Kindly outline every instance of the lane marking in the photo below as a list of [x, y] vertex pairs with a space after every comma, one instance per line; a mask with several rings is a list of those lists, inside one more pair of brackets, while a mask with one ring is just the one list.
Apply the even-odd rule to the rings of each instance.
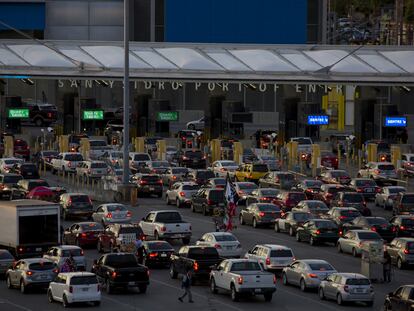
[[21, 305], [17, 304], [5, 299], [2, 299], [1, 301], [0, 299], [0, 303], [4, 303], [9, 304], [13, 306], [22, 310], [29, 311], [33, 311], [33, 310]]
[[144, 311], [144, 310], [136, 306], [130, 305], [132, 304], [125, 303], [113, 298], [110, 298], [107, 296], [102, 295], [101, 298], [112, 302], [116, 304], [118, 304], [122, 306], [130, 308], [134, 310]]

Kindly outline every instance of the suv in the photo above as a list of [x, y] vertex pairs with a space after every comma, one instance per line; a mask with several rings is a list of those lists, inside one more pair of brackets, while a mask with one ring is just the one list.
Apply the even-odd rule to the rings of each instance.
[[414, 238], [395, 238], [386, 248], [386, 252], [391, 258], [391, 262], [396, 264], [399, 269], [403, 269], [409, 265], [414, 266]]
[[397, 183], [396, 179], [398, 179], [397, 173], [395, 167], [392, 163], [386, 162], [369, 162], [364, 166], [360, 169], [357, 176], [359, 177], [365, 177], [374, 179], [378, 183], [386, 184], [387, 183], [395, 186]]
[[57, 173], [58, 171], [69, 172], [75, 172], [77, 167], [78, 163], [83, 161], [84, 160], [82, 154], [74, 152], [63, 152], [65, 153], [60, 153], [56, 158], [51, 159], [52, 171], [53, 173]]
[[246, 253], [245, 258], [250, 259], [256, 260], [261, 263], [266, 271], [279, 271], [286, 267], [296, 260], [293, 252], [291, 248], [282, 245], [268, 244], [260, 244], [255, 246], [250, 250]]
[[132, 181], [137, 184], [137, 189], [138, 195], [147, 194], [149, 195], [154, 194], [158, 196], [159, 198], [162, 197], [163, 190], [163, 186], [161, 177], [159, 175], [143, 174], [137, 174], [132, 177]]
[[371, 216], [371, 211], [367, 206], [367, 204], [362, 194], [361, 193], [351, 192], [338, 192], [331, 203], [331, 206], [344, 207], [353, 207], [357, 209], [364, 216]]
[[384, 304], [384, 310], [388, 311], [407, 310], [412, 310], [414, 306], [414, 285], [405, 285], [400, 287], [395, 291], [388, 294], [385, 299]]
[[287, 192], [283, 192], [279, 193], [273, 203], [277, 205], [282, 209], [284, 213], [291, 210], [301, 201], [306, 200], [306, 196], [303, 192], [285, 191]]
[[197, 169], [195, 168], [202, 168], [202, 169], [206, 168], [206, 157], [201, 150], [186, 150], [181, 156], [178, 161], [179, 166], [180, 166]]
[[244, 181], [257, 182], [266, 175], [269, 171], [267, 164], [255, 163], [253, 164], [242, 164], [235, 172], [235, 180], [238, 181]]
[[100, 253], [108, 252], [121, 251], [119, 252], [128, 251], [128, 246], [134, 243], [138, 239], [145, 240], [145, 236], [142, 230], [139, 226], [131, 224], [111, 224], [106, 227], [105, 231], [99, 234], [98, 238], [97, 249]]
[[193, 171], [188, 174], [188, 180], [193, 182], [199, 185], [203, 185], [207, 183], [208, 180], [215, 177], [214, 172], [210, 170], [195, 170], [197, 171]]
[[266, 174], [261, 178], [259, 179], [259, 183], [260, 187], [266, 188], [268, 187], [282, 189], [286, 190], [290, 190], [297, 182], [295, 175], [289, 172], [277, 171], [273, 171], [275, 172], [270, 172]]
[[201, 188], [197, 193], [192, 196], [191, 201], [191, 212], [202, 212], [204, 216], [212, 214], [215, 209], [218, 208], [221, 214], [223, 212], [225, 207], [224, 200], [224, 189], [219, 189]]
[[397, 215], [414, 214], [414, 193], [400, 193], [394, 198], [393, 203], [393, 209], [392, 211], [393, 215]]
[[61, 212], [61, 216], [65, 221], [71, 216], [85, 216], [90, 220], [93, 213], [93, 208], [92, 201], [87, 194], [79, 193], [66, 193], [61, 195], [60, 200]]
[[148, 166], [150, 164], [151, 160], [151, 158], [149, 154], [148, 153], [140, 152], [130, 152], [129, 154], [129, 158], [130, 166], [131, 170], [137, 171], [142, 167]]
[[109, 168], [108, 166], [105, 162], [101, 161], [82, 161], [84, 162], [80, 162], [76, 168], [76, 174], [85, 178], [100, 178], [109, 174]]
[[46, 103], [27, 103], [27, 105], [29, 109], [29, 113], [30, 121], [36, 125], [36, 126], [41, 127], [39, 126], [49, 125], [57, 121], [58, 114], [57, 112], [57, 108], [55, 105]]
[[1, 174], [0, 177], [0, 199], [5, 197], [6, 196], [10, 198], [12, 192], [12, 188], [17, 186], [18, 182], [22, 180], [22, 176], [15, 174]]
[[29, 161], [30, 157], [30, 147], [26, 141], [21, 139], [15, 139], [14, 142], [14, 156], [23, 158], [27, 161]]

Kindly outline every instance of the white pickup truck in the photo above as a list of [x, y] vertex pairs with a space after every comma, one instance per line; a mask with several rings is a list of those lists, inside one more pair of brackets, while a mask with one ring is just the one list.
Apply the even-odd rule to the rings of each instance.
[[258, 261], [247, 259], [229, 259], [223, 261], [215, 268], [210, 272], [210, 288], [212, 293], [215, 294], [221, 289], [226, 291], [230, 291], [232, 300], [234, 301], [238, 301], [241, 295], [263, 295], [266, 302], [271, 302], [273, 294], [276, 290], [276, 278], [274, 274], [264, 271]]
[[294, 137], [290, 139], [291, 142], [294, 141], [298, 143], [298, 151], [297, 151], [299, 155], [302, 154], [311, 154], [312, 152], [312, 146], [313, 142], [311, 138], [309, 137]]
[[182, 220], [181, 214], [179, 212], [172, 210], [162, 210], [160, 211], [152, 211], [145, 216], [140, 222], [139, 224], [143, 231], [146, 236], [150, 236], [155, 238], [155, 240], [166, 239], [182, 239], [183, 243], [187, 245], [190, 241], [192, 233], [191, 224]]
[[78, 165], [78, 163], [83, 161], [84, 160], [81, 154], [80, 153], [72, 152], [63, 152], [65, 153], [60, 153], [56, 158], [51, 159], [52, 172], [57, 173], [55, 172], [61, 171], [72, 172], [76, 172], [76, 168]]

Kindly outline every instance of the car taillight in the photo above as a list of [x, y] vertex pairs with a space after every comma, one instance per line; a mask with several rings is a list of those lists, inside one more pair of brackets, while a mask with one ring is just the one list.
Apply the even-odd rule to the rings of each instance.
[[69, 198], [68, 203], [70, 205], [72, 205], [72, 198]]
[[30, 146], [26, 146], [26, 149], [29, 150], [30, 150]]
[[158, 179], [158, 183], [162, 185], [163, 183], [161, 178], [159, 181]]
[[318, 235], [322, 232], [318, 229], [318, 231], [317, 229], [315, 233]]
[[129, 210], [126, 215], [126, 217], [132, 217], [132, 214]]
[[396, 232], [397, 228], [396, 230], [396, 227], [393, 226], [392, 228], [392, 232]]
[[264, 217], [265, 215], [265, 213], [263, 212], [259, 212], [259, 214], [258, 214], [260, 217]]
[[112, 218], [112, 214], [113, 213], [109, 212], [106, 214], [106, 218]]
[[217, 249], [221, 249], [221, 245], [220, 244], [216, 244], [213, 246]]
[[344, 291], [347, 292], [349, 292], [349, 288], [348, 285], [345, 285], [344, 287]]
[[343, 235], [343, 231], [341, 229], [339, 232], [340, 237], [341, 236]]
[[316, 274], [312, 273], [311, 273], [307, 275], [311, 278], [318, 278], [318, 276]]
[[88, 237], [87, 236], [87, 234], [85, 233], [81, 233], [81, 237], [84, 238]]
[[21, 247], [20, 247], [17, 249], [19, 253], [23, 253], [24, 251], [25, 250]]
[[57, 274], [58, 272], [59, 274], [59, 270], [57, 269], [53, 269], [52, 272]]
[[84, 256], [84, 252], [82, 248], [80, 252], [81, 256]]
[[376, 232], [377, 230], [377, 228], [373, 226], [369, 229], [372, 231]]
[[68, 167], [70, 168], [72, 165], [71, 161], [68, 162]]
[[150, 253], [149, 256], [150, 258], [154, 258], [158, 256], [158, 253], [154, 252]]
[[117, 272], [113, 271], [115, 272], [112, 272], [111, 276], [112, 278], [116, 278], [117, 276]]
[[346, 216], [339, 216], [339, 219], [342, 220], [346, 219]]
[[379, 187], [374, 188], [376, 189], [376, 191], [375, 189], [376, 193], [380, 193], [381, 192], [381, 188]]
[[405, 226], [400, 226], [400, 230], [404, 230], [402, 231], [406, 230]]
[[188, 160], [189, 158], [185, 156], [183, 156], [182, 159], [184, 160]]
[[31, 276], [33, 275], [33, 272], [31, 271], [26, 271], [26, 275]]
[[138, 183], [142, 185], [147, 184], [147, 181], [143, 180], [142, 180]]
[[48, 118], [52, 118], [52, 113], [48, 112], [47, 115]]
[[193, 269], [194, 271], [198, 271], [199, 267], [197, 262], [196, 260], [193, 264]]
[[357, 188], [357, 192], [360, 192], [358, 193], [363, 192], [363, 189], [359, 188]]
[[243, 284], [243, 277], [241, 276], [239, 276], [237, 280], [238, 280], [238, 284], [241, 285]]
[[266, 259], [266, 265], [270, 265], [271, 263], [270, 259], [268, 256]]
[[166, 231], [166, 227], [164, 226], [163, 226], [160, 228], [162, 232], [165, 232]]
[[404, 248], [404, 252], [403, 250], [404, 254], [409, 254], [409, 250], [405, 249]]
[[72, 293], [73, 293], [73, 286], [69, 286], [69, 292]]
[[173, 175], [172, 178], [174, 180], [178, 179], [177, 178], [177, 176]]
[[212, 200], [208, 199], [207, 202], [208, 205], [214, 205], [214, 202]]
[[277, 280], [276, 275], [273, 275], [273, 283], [276, 284], [277, 282]]
[[185, 197], [185, 192], [181, 191], [180, 193], [179, 191], [179, 196], [184, 197]]

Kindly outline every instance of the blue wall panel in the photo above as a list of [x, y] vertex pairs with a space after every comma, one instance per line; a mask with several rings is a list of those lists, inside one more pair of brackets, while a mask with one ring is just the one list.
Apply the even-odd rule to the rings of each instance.
[[[9, 3], [0, 3], [0, 20], [13, 27], [20, 30], [43, 30], [45, 27], [45, 3]], [[0, 24], [0, 29], [8, 29], [8, 28]]]
[[307, 42], [307, 0], [219, 0], [165, 0], [165, 42], [199, 42], [222, 43], [259, 43], [302, 44]]

